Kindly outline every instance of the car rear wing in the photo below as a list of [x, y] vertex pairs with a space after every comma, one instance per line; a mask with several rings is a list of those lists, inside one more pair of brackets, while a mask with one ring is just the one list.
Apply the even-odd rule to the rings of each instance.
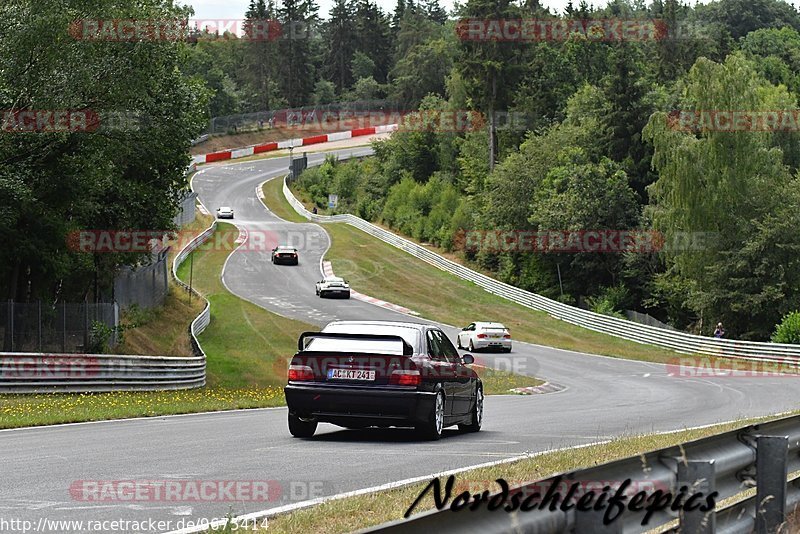
[[396, 335], [365, 334], [322, 332], [312, 332], [308, 331], [301, 334], [298, 340], [298, 351], [304, 351], [307, 345], [305, 340], [315, 338], [342, 339], [377, 341], [398, 341], [402, 343], [403, 349], [403, 355], [408, 356], [413, 355], [413, 347], [404, 339], [400, 336]]

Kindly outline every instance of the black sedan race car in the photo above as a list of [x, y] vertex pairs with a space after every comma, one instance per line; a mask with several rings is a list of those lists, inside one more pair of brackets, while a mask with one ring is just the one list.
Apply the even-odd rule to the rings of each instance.
[[271, 257], [272, 264], [283, 264], [298, 265], [299, 261], [298, 252], [296, 248], [289, 246], [277, 246], [272, 250]]
[[289, 411], [288, 420], [289, 430], [292, 436], [306, 438], [313, 436], [319, 422], [332, 423], [346, 428], [387, 427], [414, 427], [424, 439], [436, 440], [441, 437], [443, 428], [457, 424], [462, 431], [476, 432], [481, 429], [483, 414], [483, 387], [480, 378], [469, 366], [475, 360], [467, 353], [462, 358], [442, 330], [432, 325], [401, 322], [367, 321], [337, 321], [328, 324], [321, 332], [305, 332], [298, 339], [298, 351], [291, 359], [285, 393]]

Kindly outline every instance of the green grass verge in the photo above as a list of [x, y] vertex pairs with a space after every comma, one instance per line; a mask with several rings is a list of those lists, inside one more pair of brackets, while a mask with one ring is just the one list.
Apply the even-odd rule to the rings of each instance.
[[314, 327], [309, 324], [279, 316], [228, 292], [221, 280], [221, 271], [228, 256], [235, 247], [234, 241], [238, 235], [238, 230], [233, 224], [219, 223], [216, 231], [208, 243], [197, 250], [184, 261], [178, 271], [179, 278], [188, 282], [190, 267], [193, 271], [192, 278], [193, 286], [211, 302], [211, 324], [198, 338], [207, 356], [207, 381], [210, 386], [232, 388], [257, 386], [282, 385], [285, 381], [285, 371], [288, 359], [294, 354], [299, 334]]
[[[12, 395], [0, 397], [0, 428], [9, 428], [146, 416], [155, 416], [206, 411], [279, 406], [286, 405], [282, 389], [289, 357], [296, 351], [296, 341], [302, 331], [316, 329], [312, 325], [281, 317], [229, 293], [222, 283], [220, 275], [226, 258], [234, 248], [238, 230], [232, 224], [220, 223], [212, 239], [192, 254], [179, 268], [178, 277], [188, 282], [191, 268], [193, 286], [211, 301], [211, 324], [198, 338], [207, 356], [207, 387], [194, 390], [158, 392], [113, 392], [109, 393]], [[148, 312], [136, 318], [142, 323], [142, 330], [134, 336], [129, 332], [126, 348], [145, 346], [143, 339], [151, 332], [157, 336], [147, 346], [158, 354], [167, 347], [179, 342], [179, 332], [186, 329], [202, 307], [200, 299], [194, 298], [190, 304], [186, 295], [172, 295], [181, 305], [167, 310]], [[481, 370], [486, 394], [507, 393], [510, 388], [537, 385], [541, 382], [533, 378], [499, 371]], [[180, 322], [180, 328], [174, 327], [173, 322]]]
[[[551, 317], [546, 313], [532, 310], [487, 292], [479, 286], [438, 269], [351, 226], [341, 223], [325, 224], [333, 243], [325, 258], [331, 261], [336, 274], [348, 279], [356, 290], [374, 297], [405, 306], [434, 321], [461, 326], [477, 320], [502, 322], [510, 329], [515, 339], [559, 348], [628, 359], [658, 362], [674, 360], [678, 354], [666, 349], [640, 344], [578, 327]], [[277, 214], [294, 211], [284, 197], [278, 185], [268, 181], [264, 188], [265, 202]]]
[[300, 223], [309, 222], [306, 218], [301, 216], [297, 212], [286, 200], [282, 192], [283, 182], [283, 177], [276, 177], [263, 184], [262, 189], [263, 199], [265, 204], [274, 214], [283, 219], [291, 222]]
[[[469, 488], [473, 493], [487, 489], [493, 492], [501, 489], [494, 481], [498, 478], [503, 478], [512, 486], [549, 477], [555, 474], [632, 456], [645, 451], [655, 450], [720, 433], [730, 431], [745, 425], [768, 420], [775, 417], [765, 417], [717, 425], [700, 429], [678, 431], [667, 434], [633, 436], [616, 439], [606, 443], [582, 448], [551, 452], [520, 461], [466, 471], [456, 475], [457, 490], [452, 495]], [[422, 482], [401, 488], [330, 501], [307, 509], [299, 510], [269, 519], [266, 531], [273, 533], [311, 532], [328, 534], [349, 532], [400, 519], [429, 482]], [[414, 510], [414, 514], [435, 508], [430, 492]]]

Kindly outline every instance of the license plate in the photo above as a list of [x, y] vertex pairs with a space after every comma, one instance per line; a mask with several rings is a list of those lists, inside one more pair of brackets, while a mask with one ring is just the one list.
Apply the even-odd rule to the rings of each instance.
[[375, 380], [375, 371], [370, 371], [354, 369], [328, 369], [328, 379], [350, 380], [373, 381]]

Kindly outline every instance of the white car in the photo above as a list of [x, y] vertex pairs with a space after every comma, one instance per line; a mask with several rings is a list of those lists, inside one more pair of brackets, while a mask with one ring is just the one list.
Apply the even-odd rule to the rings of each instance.
[[329, 276], [316, 283], [316, 294], [322, 298], [328, 296], [338, 296], [350, 299], [350, 287], [348, 282], [342, 278], [333, 276]]
[[223, 206], [223, 207], [218, 208], [216, 213], [218, 218], [223, 219], [223, 218], [234, 219], [234, 212], [232, 208]]
[[512, 343], [511, 336], [507, 328], [503, 324], [495, 322], [475, 322], [463, 328], [457, 337], [458, 348], [467, 349], [471, 351], [482, 349], [499, 349], [504, 352], [511, 352], [512, 348]]

